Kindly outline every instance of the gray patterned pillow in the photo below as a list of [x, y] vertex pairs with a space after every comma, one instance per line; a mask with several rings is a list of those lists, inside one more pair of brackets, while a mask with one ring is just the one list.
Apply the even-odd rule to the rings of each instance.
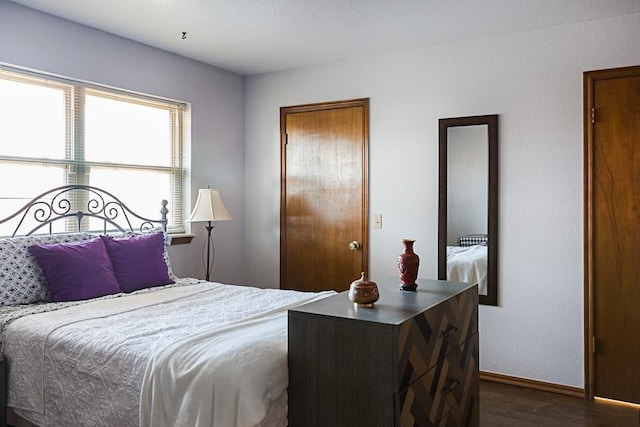
[[46, 244], [65, 243], [86, 240], [94, 237], [87, 233], [74, 233], [70, 234], [56, 234], [0, 239], [0, 306], [26, 304], [43, 301], [48, 301], [49, 297], [44, 276], [36, 260], [28, 251], [28, 247], [37, 244]]

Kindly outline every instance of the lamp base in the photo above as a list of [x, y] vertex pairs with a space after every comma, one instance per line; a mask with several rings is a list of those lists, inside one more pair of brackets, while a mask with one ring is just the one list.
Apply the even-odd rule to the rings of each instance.
[[216, 227], [209, 221], [205, 227], [207, 231], [206, 248], [206, 259], [205, 256], [205, 249], [203, 246], [203, 264], [205, 268], [205, 280], [210, 282], [210, 274], [212, 266], [214, 261], [215, 255], [215, 251], [212, 236], [212, 230]]

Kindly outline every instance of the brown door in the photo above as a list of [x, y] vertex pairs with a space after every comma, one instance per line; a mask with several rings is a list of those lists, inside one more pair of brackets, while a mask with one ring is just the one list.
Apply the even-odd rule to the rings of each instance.
[[360, 272], [367, 271], [368, 212], [367, 199], [368, 99], [317, 104], [281, 108], [282, 175], [281, 192], [281, 288], [314, 291], [333, 289], [346, 291], [352, 281], [360, 277]]
[[593, 353], [587, 377], [591, 396], [640, 403], [640, 66], [622, 69], [585, 73], [587, 153], [587, 195], [587, 239], [587, 306], [590, 310], [587, 340], [587, 351]]

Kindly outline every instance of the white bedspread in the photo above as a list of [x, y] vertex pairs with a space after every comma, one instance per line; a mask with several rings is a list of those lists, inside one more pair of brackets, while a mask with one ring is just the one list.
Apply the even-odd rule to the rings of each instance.
[[[214, 338], [227, 340], [234, 329], [240, 330], [243, 319], [254, 319], [267, 313], [286, 313], [286, 308], [307, 301], [312, 294], [299, 292], [226, 285], [214, 283], [201, 283], [193, 285], [168, 288], [149, 293], [93, 302], [56, 311], [31, 315], [15, 320], [5, 328], [5, 353], [10, 359], [9, 405], [22, 416], [39, 425], [63, 426], [135, 426], [139, 424], [141, 388], [147, 367], [157, 354], [162, 358], [176, 342], [180, 348], [191, 340], [199, 341], [196, 347], [205, 349], [208, 345], [197, 338], [210, 332]], [[268, 337], [286, 341], [278, 331], [278, 322], [269, 323], [275, 327]], [[259, 405], [280, 397], [269, 394]], [[251, 343], [249, 338], [234, 340], [240, 345]], [[241, 350], [235, 349], [235, 354], [243, 354]], [[286, 369], [286, 350], [283, 362]]]
[[270, 403], [284, 393], [288, 385], [287, 356], [287, 310], [279, 310], [273, 314], [262, 316], [198, 335], [173, 344], [156, 354], [149, 363], [143, 382], [140, 409], [142, 427], [209, 426], [250, 427], [259, 425], [265, 416]]
[[485, 296], [487, 292], [487, 246], [483, 245], [468, 246], [470, 247], [447, 246], [447, 280], [474, 284], [478, 283], [478, 293]]

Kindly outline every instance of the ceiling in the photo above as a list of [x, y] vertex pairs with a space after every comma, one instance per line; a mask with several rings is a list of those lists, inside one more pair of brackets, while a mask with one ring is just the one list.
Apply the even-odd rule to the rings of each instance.
[[340, 61], [352, 58], [379, 55], [427, 46], [461, 41], [640, 12], [640, 0], [348, 0], [10, 0], [22, 5], [244, 75], [249, 75]]

